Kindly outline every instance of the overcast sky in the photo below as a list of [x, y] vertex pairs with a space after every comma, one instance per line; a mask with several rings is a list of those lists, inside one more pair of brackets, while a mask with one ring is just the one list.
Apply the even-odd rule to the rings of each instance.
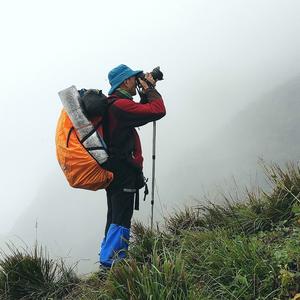
[[[184, 153], [187, 147], [199, 145], [248, 104], [256, 100], [274, 87], [299, 74], [300, 61], [299, 56], [300, 4], [299, 0], [239, 0], [121, 1], [66, 1], [62, 0], [42, 1], [2, 1], [0, 25], [1, 41], [0, 55], [1, 107], [0, 121], [2, 141], [0, 151], [1, 166], [0, 185], [1, 189], [0, 234], [7, 233], [16, 219], [33, 200], [39, 189], [51, 172], [61, 177], [61, 172], [56, 161], [54, 140], [56, 124], [61, 106], [56, 92], [73, 84], [80, 88], [99, 88], [108, 91], [107, 73], [118, 64], [124, 63], [135, 69], [149, 70], [159, 65], [165, 74], [165, 80], [157, 85], [164, 98], [167, 108], [167, 117], [159, 123], [160, 160], [171, 163], [174, 150]], [[140, 131], [146, 156], [146, 169], [150, 166], [149, 154], [151, 150], [151, 126]], [[161, 164], [161, 171], [169, 166]]]

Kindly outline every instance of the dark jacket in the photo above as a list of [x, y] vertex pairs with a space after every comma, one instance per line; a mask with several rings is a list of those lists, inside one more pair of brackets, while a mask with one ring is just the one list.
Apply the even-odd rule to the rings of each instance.
[[150, 122], [158, 120], [164, 116], [166, 112], [162, 97], [155, 89], [149, 89], [146, 93], [145, 98], [148, 103], [137, 103], [118, 91], [109, 97], [108, 101], [112, 103], [109, 108], [106, 122], [107, 126], [106, 133], [105, 133], [109, 151], [109, 161], [107, 165], [107, 168], [114, 173], [115, 178], [110, 187], [131, 188], [136, 188], [136, 181], [134, 177], [138, 176], [142, 173], [143, 163], [142, 149], [139, 137], [135, 127], [140, 127]]

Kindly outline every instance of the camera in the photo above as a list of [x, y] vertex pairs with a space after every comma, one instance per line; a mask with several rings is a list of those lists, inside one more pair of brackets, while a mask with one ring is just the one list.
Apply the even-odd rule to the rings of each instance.
[[[160, 69], [159, 65], [158, 67], [154, 68], [150, 73], [155, 81], [163, 80], [163, 74], [160, 70]], [[137, 79], [138, 78], [144, 79], [145, 77], [145, 73], [142, 72], [137, 75]]]
[[[155, 68], [150, 72], [150, 73], [155, 81], [158, 81], [163, 80], [163, 73], [161, 71], [159, 66]], [[137, 79], [139, 78], [146, 81], [149, 86], [153, 86], [152, 85], [149, 81], [145, 80], [145, 73], [142, 72], [136, 75], [136, 77]], [[139, 83], [139, 81], [137, 80], [138, 86], [140, 86]]]

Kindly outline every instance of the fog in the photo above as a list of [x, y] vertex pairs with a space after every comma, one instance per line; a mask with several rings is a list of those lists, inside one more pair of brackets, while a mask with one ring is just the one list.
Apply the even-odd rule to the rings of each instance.
[[[68, 186], [56, 161], [54, 140], [56, 124], [61, 107], [57, 92], [73, 84], [80, 88], [100, 88], [106, 94], [109, 88], [107, 73], [118, 64], [124, 63], [135, 69], [151, 70], [159, 65], [165, 75], [165, 80], [158, 83], [158, 89], [164, 97], [167, 110], [167, 116], [158, 123], [157, 152], [157, 199], [155, 211], [157, 218], [200, 194], [204, 190], [211, 189], [206, 181], [201, 182], [192, 167], [196, 162], [205, 161], [211, 150], [205, 147], [220, 134], [225, 140], [233, 129], [228, 124], [254, 103], [262, 101], [280, 87], [299, 75], [300, 60], [299, 55], [300, 1], [258, 0], [153, 1], [149, 2], [131, 1], [52, 1], [45, 2], [28, 0], [2, 3], [1, 32], [1, 107], [0, 122], [2, 130], [1, 165], [1, 194], [0, 235], [21, 233], [15, 231], [15, 224], [25, 213], [38, 212], [31, 215], [29, 227], [34, 232], [35, 220], [40, 219], [40, 210], [63, 211], [65, 203], [74, 210], [78, 202], [71, 200], [84, 198], [74, 216], [78, 220], [82, 205], [93, 214], [92, 223], [97, 226], [96, 214], [99, 209], [99, 226], [96, 230], [100, 240], [106, 208], [104, 191], [94, 193], [72, 190]], [[143, 145], [146, 176], [151, 177], [151, 154], [152, 128], [150, 123], [139, 131]], [[212, 184], [218, 169], [210, 165], [200, 164], [201, 171], [206, 173]], [[150, 213], [150, 200], [134, 215], [147, 221]], [[238, 148], [222, 148], [225, 160], [227, 151], [238, 156]], [[65, 214], [65, 224], [73, 224], [69, 209]], [[231, 177], [232, 173], [224, 171], [221, 178]], [[36, 201], [45, 204], [35, 211]], [[57, 221], [54, 214], [51, 219], [54, 225]], [[47, 205], [40, 198], [47, 199]]]

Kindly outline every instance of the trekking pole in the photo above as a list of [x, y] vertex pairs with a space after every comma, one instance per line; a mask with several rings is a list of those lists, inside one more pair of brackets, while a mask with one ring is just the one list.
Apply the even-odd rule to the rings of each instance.
[[153, 140], [152, 157], [152, 183], [151, 200], [151, 231], [153, 228], [153, 220], [154, 202], [154, 198], [155, 180], [155, 168], [156, 150], [156, 123], [154, 120], [153, 125]]

